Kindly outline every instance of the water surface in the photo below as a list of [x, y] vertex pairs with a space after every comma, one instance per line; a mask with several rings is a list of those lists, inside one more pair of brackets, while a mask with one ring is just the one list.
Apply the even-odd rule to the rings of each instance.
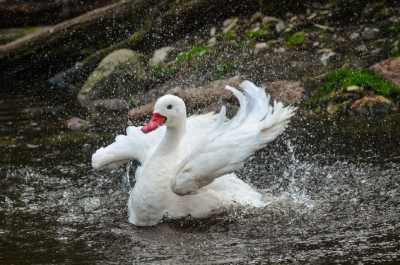
[[[126, 168], [112, 171], [93, 172], [90, 165], [91, 154], [99, 147], [109, 144], [118, 133], [122, 133], [128, 122], [126, 116], [91, 124], [87, 131], [79, 133], [63, 129], [63, 121], [73, 115], [85, 115], [77, 106], [57, 97], [39, 97], [35, 94], [2, 93], [0, 99], [0, 264], [43, 263], [105, 263], [138, 262], [179, 264], [188, 262], [221, 264], [296, 263], [397, 264], [400, 259], [400, 115], [364, 120], [316, 118], [297, 115], [284, 134], [276, 141], [250, 158], [238, 174], [262, 192], [269, 203], [265, 208], [233, 207], [216, 212], [207, 219], [196, 220], [189, 218], [174, 220], [167, 217], [155, 227], [134, 227], [127, 220], [128, 185]], [[132, 175], [135, 169], [133, 164], [129, 171]]]

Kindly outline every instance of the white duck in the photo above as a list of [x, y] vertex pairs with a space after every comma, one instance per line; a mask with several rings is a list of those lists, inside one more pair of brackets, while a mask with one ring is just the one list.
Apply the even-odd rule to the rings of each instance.
[[148, 124], [143, 127], [127, 127], [127, 135], [118, 135], [114, 143], [105, 148], [100, 148], [92, 157], [92, 166], [96, 169], [117, 166], [132, 160], [138, 160], [141, 164], [135, 172], [136, 183], [130, 194], [128, 205], [130, 222], [139, 226], [152, 226], [157, 224], [167, 212], [172, 217], [182, 217], [190, 215], [195, 218], [205, 218], [212, 210], [235, 203], [259, 207], [264, 205], [260, 194], [232, 173], [243, 165], [245, 159], [274, 139], [284, 131], [286, 125], [294, 114], [294, 107], [283, 107], [282, 103], [275, 102], [273, 108], [269, 104], [269, 98], [263, 90], [247, 80], [240, 84], [243, 93], [233, 87], [225, 86], [239, 99], [240, 107], [236, 115], [231, 120], [226, 121], [226, 111], [224, 106], [218, 116], [213, 113], [186, 118], [186, 106], [181, 98], [171, 95], [166, 95], [160, 98], [155, 105], [152, 118]]

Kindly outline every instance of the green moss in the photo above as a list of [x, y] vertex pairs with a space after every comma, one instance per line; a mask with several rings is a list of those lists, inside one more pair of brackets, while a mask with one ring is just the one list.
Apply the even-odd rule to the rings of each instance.
[[172, 65], [164, 66], [166, 65], [160, 65], [151, 67], [151, 75], [156, 78], [159, 79], [166, 78], [168, 77], [177, 71], [180, 67], [180, 63], [179, 62]]
[[198, 58], [203, 57], [207, 55], [212, 53], [212, 51], [210, 47], [206, 46], [190, 46], [188, 50], [178, 55], [177, 60], [178, 62], [187, 61], [194, 58]]
[[397, 94], [400, 94], [400, 86], [396, 86], [391, 83], [384, 80], [374, 72], [364, 71], [357, 69], [348, 69], [341, 69], [333, 71], [333, 72], [325, 77], [325, 83], [315, 91], [312, 97], [306, 103], [306, 107], [315, 107], [317, 108], [323, 106], [328, 102], [336, 98], [336, 92], [343, 91], [350, 86], [359, 86], [362, 93], [365, 90], [371, 90], [378, 94], [382, 95], [386, 97]]
[[341, 103], [340, 103], [335, 106], [335, 112], [338, 113], [342, 113], [342, 112], [344, 108], [348, 103], [349, 102], [345, 101]]
[[305, 36], [305, 32], [303, 31], [302, 31], [294, 33], [291, 37], [290, 36], [286, 44], [289, 46], [296, 46], [300, 45], [304, 43], [306, 38]]
[[131, 94], [128, 99], [129, 104], [133, 107], [134, 106], [135, 106], [139, 105], [140, 101], [137, 94]]
[[220, 40], [223, 41], [231, 41], [235, 39], [236, 39], [236, 35], [233, 31], [229, 31], [223, 34], [222, 35]]
[[232, 60], [227, 60], [218, 64], [215, 70], [214, 71], [214, 75], [215, 79], [219, 79], [225, 75], [231, 70], [236, 67]]
[[154, 77], [158, 78], [162, 78], [164, 75], [163, 66], [161, 65], [156, 65], [158, 66], [151, 67], [151, 73]]
[[362, 71], [358, 69], [340, 69], [335, 71], [331, 74], [326, 77], [327, 82], [321, 87], [321, 91], [330, 92], [334, 90], [334, 89], [338, 87], [342, 89], [355, 85], [367, 89], [375, 91], [375, 92], [384, 96], [389, 96], [392, 94], [400, 94], [400, 87], [396, 87], [391, 83], [387, 82], [375, 73], [367, 71]]

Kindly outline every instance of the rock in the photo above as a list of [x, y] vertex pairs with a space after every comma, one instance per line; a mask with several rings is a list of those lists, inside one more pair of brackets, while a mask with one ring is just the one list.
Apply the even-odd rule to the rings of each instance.
[[236, 26], [238, 21], [238, 18], [234, 18], [226, 20], [223, 23], [224, 26], [223, 33], [227, 33], [228, 32]]
[[270, 47], [264, 42], [262, 43], [257, 43], [255, 46], [255, 54], [259, 53], [268, 49]]
[[362, 44], [357, 46], [353, 49], [358, 52], [363, 52], [367, 50], [367, 48], [366, 44]]
[[[360, 98], [360, 94], [356, 93], [349, 93], [337, 92], [335, 98], [333, 99], [337, 102], [341, 102], [348, 101], [351, 100], [349, 99], [356, 100]], [[360, 90], [361, 92], [361, 89]]]
[[210, 37], [213, 37], [216, 33], [217, 28], [216, 27], [212, 27], [210, 30]]
[[281, 48], [276, 48], [273, 50], [275, 54], [276, 53], [285, 53], [286, 51], [287, 50], [283, 47], [279, 47]]
[[216, 37], [213, 37], [209, 39], [208, 42], [208, 46], [211, 47], [216, 45], [217, 41]]
[[285, 30], [286, 27], [283, 21], [281, 21], [275, 25], [275, 29], [277, 33], [279, 33], [284, 30]]
[[259, 19], [262, 19], [263, 18], [263, 14], [261, 12], [257, 12], [251, 16], [251, 21], [253, 22]]
[[312, 13], [311, 15], [306, 18], [309, 20], [310, 20], [314, 19], [317, 15], [317, 13]]
[[89, 122], [85, 120], [75, 117], [73, 117], [64, 122], [66, 128], [71, 130], [74, 131], [78, 131], [87, 129]]
[[91, 102], [90, 107], [94, 107], [102, 110], [113, 111], [120, 111], [127, 110], [129, 105], [126, 101], [122, 99], [115, 98], [113, 99], [101, 99]]
[[83, 66], [78, 63], [75, 66], [57, 74], [48, 81], [54, 88], [59, 89], [66, 91], [70, 94], [74, 94], [74, 95], [78, 94], [87, 78], [90, 74], [95, 68], [88, 66]]
[[152, 59], [150, 65], [152, 66], [156, 66], [163, 62], [164, 62], [167, 57], [169, 52], [175, 49], [173, 48], [175, 47], [167, 46], [165, 47], [164, 47], [155, 51], [154, 51]]
[[398, 109], [396, 105], [393, 102], [382, 96], [371, 95], [373, 96], [364, 97], [355, 101], [349, 108], [349, 115], [354, 116], [371, 116], [389, 114], [397, 111]]
[[265, 16], [262, 20], [262, 24], [264, 25], [269, 24], [276, 24], [280, 22], [281, 22], [281, 20], [274, 17], [268, 16], [266, 18]]
[[400, 44], [399, 46], [400, 42], [398, 39], [397, 42], [396, 40], [393, 44], [393, 47], [392, 52], [395, 53], [399, 51]]
[[375, 28], [372, 28], [366, 27], [363, 32], [362, 35], [362, 37], [366, 40], [372, 40], [377, 38], [379, 33], [379, 29]]
[[304, 87], [303, 86], [302, 87], [300, 82], [288, 80], [290, 81], [277, 81], [264, 83], [260, 86], [265, 88], [266, 92], [270, 94], [271, 98], [271, 100], [275, 100], [285, 103], [283, 104], [288, 104], [299, 103], [305, 91]]
[[257, 26], [253, 28], [249, 31], [251, 32], [255, 32], [260, 30], [260, 28], [261, 27]]
[[349, 38], [351, 41], [355, 41], [360, 38], [360, 34], [358, 32], [354, 32], [349, 35]]
[[337, 113], [337, 106], [339, 105], [332, 102], [329, 102], [326, 107], [326, 111], [330, 114], [333, 115]]
[[354, 85], [352, 86], [350, 86], [346, 88], [346, 91], [351, 92], [361, 91], [360, 90], [362, 89], [358, 86]]
[[346, 39], [343, 37], [338, 37], [337, 40], [337, 42], [342, 43], [346, 42]]
[[326, 66], [330, 60], [336, 56], [337, 54], [334, 52], [330, 51], [328, 52], [323, 54], [320, 59], [321, 63]]
[[[236, 78], [233, 79], [213, 81], [207, 85], [200, 87], [195, 88], [191, 87], [186, 87], [178, 92], [176, 95], [183, 99], [185, 102], [189, 113], [194, 113], [200, 109], [202, 113], [212, 111], [219, 112], [222, 105], [231, 104], [235, 98], [233, 94], [225, 89], [226, 84], [237, 88], [242, 81], [243, 80]], [[153, 101], [145, 105], [129, 110], [128, 114], [131, 118], [138, 119], [143, 119], [151, 114], [153, 110], [155, 104], [158, 98], [154, 98]], [[236, 108], [229, 108], [228, 111], [236, 111]], [[151, 94], [151, 91], [147, 92]]]
[[379, 63], [375, 64], [370, 67], [371, 68], [369, 69], [374, 71], [380, 75], [384, 76], [387, 81], [392, 82], [393, 82], [394, 85], [399, 86], [400, 86], [400, 57], [396, 57], [398, 58], [393, 58], [385, 60]]
[[84, 106], [91, 105], [90, 102], [94, 100], [116, 98], [123, 99], [136, 94], [142, 89], [144, 81], [146, 77], [145, 63], [148, 59], [143, 55], [133, 51], [125, 49], [121, 49], [110, 54], [102, 60], [100, 64], [90, 76], [81, 90], [78, 95], [78, 99], [81, 105]]

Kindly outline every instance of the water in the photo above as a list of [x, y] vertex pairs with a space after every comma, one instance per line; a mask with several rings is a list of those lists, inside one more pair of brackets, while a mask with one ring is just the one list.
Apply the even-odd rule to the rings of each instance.
[[117, 133], [121, 133], [127, 123], [127, 117], [90, 124], [89, 130], [82, 133], [71, 132], [62, 128], [62, 122], [72, 115], [86, 115], [70, 103], [49, 98], [39, 98], [35, 95], [1, 94], [0, 97], [0, 207], [0, 264], [43, 263], [102, 263], [113, 264], [143, 262], [154, 264], [205, 263], [228, 264], [295, 263], [324, 264], [328, 263], [363, 264], [397, 264], [400, 259], [400, 116], [357, 121], [348, 119], [319, 119], [298, 114], [282, 137], [247, 160], [245, 167], [237, 173], [262, 192], [269, 203], [263, 210], [245, 207], [224, 209], [206, 219], [198, 220], [188, 218], [176, 220], [166, 217], [157, 227], [136, 227], [127, 222], [128, 185], [134, 185], [133, 177], [127, 177], [127, 172], [134, 173], [135, 164], [113, 171], [93, 172], [90, 165], [91, 154], [99, 147], [109, 144]]

